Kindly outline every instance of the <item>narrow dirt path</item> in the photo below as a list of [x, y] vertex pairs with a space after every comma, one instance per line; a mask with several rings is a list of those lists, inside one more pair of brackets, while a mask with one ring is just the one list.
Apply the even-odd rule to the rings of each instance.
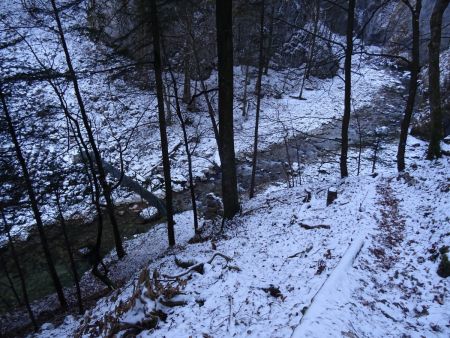
[[439, 199], [433, 207], [433, 197], [428, 195], [433, 189], [424, 188], [422, 181], [429, 185], [431, 182], [418, 174], [416, 179], [408, 174], [381, 180], [376, 186], [377, 198], [376, 224], [367, 240], [368, 245], [363, 250], [349, 276], [351, 280], [349, 284], [350, 298], [340, 301], [337, 307], [347, 315], [342, 321], [347, 330], [341, 332], [343, 336], [354, 337], [383, 337], [387, 336], [404, 337], [447, 337], [448, 331], [442, 323], [448, 322], [448, 311], [443, 311], [448, 293], [448, 281], [438, 277], [436, 271], [437, 263], [431, 259], [430, 253], [432, 248], [438, 245], [432, 245], [432, 238], [443, 239], [440, 228], [437, 232], [433, 221], [423, 217], [424, 211], [441, 205]]
[[378, 223], [378, 227], [377, 231], [373, 236], [373, 246], [369, 249], [375, 257], [375, 261], [379, 267], [386, 271], [392, 268], [398, 260], [401, 253], [401, 245], [404, 238], [405, 225], [405, 221], [399, 213], [399, 201], [395, 196], [389, 181], [378, 184], [376, 189], [380, 199], [377, 204], [380, 205], [381, 218]]

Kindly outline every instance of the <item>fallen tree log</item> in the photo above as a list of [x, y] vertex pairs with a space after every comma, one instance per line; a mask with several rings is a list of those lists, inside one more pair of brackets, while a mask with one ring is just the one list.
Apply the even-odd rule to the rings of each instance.
[[189, 303], [185, 300], [170, 300], [160, 299], [159, 302], [160, 303], [164, 306], [173, 308], [174, 307], [181, 306], [185, 306]]
[[[167, 214], [166, 208], [164, 202], [155, 195], [142, 186], [142, 185], [130, 177], [124, 174], [118, 169], [104, 160], [102, 158], [102, 163], [105, 170], [107, 174], [109, 174], [116, 179], [120, 181], [120, 186], [128, 189], [142, 197], [151, 206], [155, 207], [158, 211], [161, 216], [166, 216]], [[87, 160], [88, 155], [93, 160], [93, 154], [87, 154], [83, 152], [80, 157], [80, 160]]]
[[329, 276], [319, 288], [313, 297], [311, 298], [309, 306], [305, 306], [301, 311], [303, 315], [300, 320], [299, 324], [294, 329], [291, 338], [301, 338], [315, 335], [314, 331], [317, 327], [317, 323], [320, 323], [320, 317], [326, 309], [323, 305], [328, 303], [336, 297], [336, 293], [341, 292], [347, 277], [350, 269], [353, 268], [353, 264], [361, 251], [364, 244], [364, 235], [361, 235], [359, 238], [353, 239], [337, 265]]
[[305, 229], [309, 230], [316, 229], [330, 229], [330, 226], [325, 224], [313, 225], [309, 225], [304, 223], [300, 223], [300, 226]]

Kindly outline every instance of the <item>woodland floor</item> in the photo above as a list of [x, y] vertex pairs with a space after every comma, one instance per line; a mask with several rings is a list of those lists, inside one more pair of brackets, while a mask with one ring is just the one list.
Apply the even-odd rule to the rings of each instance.
[[[151, 311], [159, 310], [168, 316], [152, 329], [143, 329], [140, 336], [165, 337], [201, 336], [224, 337], [242, 336], [267, 337], [340, 337], [447, 337], [450, 331], [449, 280], [439, 277], [436, 272], [441, 258], [438, 249], [450, 245], [449, 220], [449, 161], [445, 158], [437, 162], [414, 161], [412, 169], [402, 176], [382, 169], [375, 174], [290, 188], [273, 188], [244, 204], [242, 215], [226, 227], [224, 233], [218, 233], [220, 226], [204, 228], [205, 243], [189, 244], [190, 212], [179, 214], [176, 231], [180, 236], [179, 244], [173, 249], [150, 246], [165, 236], [165, 230], [160, 227], [127, 243], [128, 258], [119, 264], [124, 268], [145, 252], [152, 251], [152, 259], [143, 273], [138, 273], [121, 288], [102, 300], [82, 317], [68, 317], [62, 326], [41, 331], [39, 337], [56, 337], [82, 332], [95, 335], [111, 332], [113, 322], [138, 323], [147, 319]], [[175, 264], [175, 258], [182, 261], [207, 262], [217, 251], [233, 259], [228, 262], [219, 257], [203, 265], [203, 273], [191, 272], [173, 281], [167, 276], [188, 271]], [[181, 293], [173, 298], [183, 306], [162, 306], [163, 296], [149, 297], [148, 285], [159, 285], [164, 289], [175, 289]], [[328, 187], [337, 187], [339, 198], [329, 206], [324, 205]], [[420, 156], [427, 146], [422, 145], [409, 148], [413, 155]], [[305, 202], [305, 188], [312, 192], [312, 201]], [[155, 279], [154, 270], [160, 276]]]

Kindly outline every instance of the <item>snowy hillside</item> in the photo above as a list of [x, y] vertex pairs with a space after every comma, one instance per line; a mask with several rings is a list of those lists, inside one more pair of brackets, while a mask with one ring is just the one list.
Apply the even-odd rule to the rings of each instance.
[[[187, 244], [190, 213], [181, 215], [177, 221], [177, 232], [184, 236], [175, 248], [168, 250], [163, 246], [149, 248], [138, 238], [130, 242], [130, 261], [142, 251], [151, 251], [152, 262], [124, 287], [114, 292], [81, 317], [69, 317], [59, 328], [40, 331], [39, 337], [59, 337], [63, 335], [105, 335], [115, 333], [138, 332], [143, 337], [206, 337], [396, 337], [407, 335], [414, 337], [447, 337], [450, 330], [448, 303], [449, 281], [437, 275], [442, 250], [450, 245], [449, 226], [449, 160], [438, 161], [431, 167], [419, 160], [416, 169], [403, 176], [384, 170], [372, 175], [315, 184], [289, 189], [271, 190], [244, 204], [241, 216], [222, 233], [218, 233], [218, 225], [212, 229], [205, 229], [205, 243]], [[339, 198], [327, 208], [325, 194], [329, 187], [337, 188]], [[201, 270], [177, 266], [176, 261], [194, 264], [202, 263]], [[143, 237], [155, 239], [161, 236], [161, 229], [156, 229]], [[420, 156], [424, 150], [422, 145], [410, 150]], [[304, 202], [309, 190], [313, 196], [309, 202]], [[127, 267], [129, 261], [118, 263]]]
[[[64, 16], [64, 24], [75, 69], [80, 75], [80, 87], [104, 158], [119, 167], [122, 152], [125, 173], [161, 195], [161, 158], [156, 100], [154, 91], [144, 90], [123, 80], [123, 70], [136, 71], [134, 62], [119, 56], [112, 50], [98, 42], [92, 41], [80, 27], [87, 23], [78, 15], [82, 9], [73, 6]], [[263, 81], [268, 94], [262, 101], [260, 131], [260, 148], [263, 150], [301, 133], [308, 133], [332, 121], [339, 120], [343, 109], [344, 85], [341, 77], [326, 79], [311, 79], [304, 94], [305, 100], [297, 100], [302, 73], [295, 69], [289, 69], [279, 72], [271, 71]], [[30, 129], [44, 130], [47, 138], [49, 152], [39, 154], [40, 148], [34, 143], [41, 143], [42, 134], [37, 133], [35, 142], [31, 142], [26, 150], [35, 158], [36, 165], [46, 169], [49, 161], [57, 161], [59, 166], [69, 168], [75, 165], [74, 160], [79, 152], [75, 141], [65, 144], [57, 141], [67, 136], [67, 122], [62, 111], [58, 107], [58, 99], [50, 85], [44, 81], [38, 81], [30, 89], [25, 82], [17, 84], [10, 103], [11, 107], [23, 120], [25, 133]], [[23, 72], [25, 64], [32, 69], [64, 72], [66, 66], [56, 35], [47, 27], [27, 27], [26, 22], [31, 19], [23, 10], [20, 3], [12, 1], [5, 9], [5, 17], [3, 24], [6, 28], [16, 22], [23, 24], [24, 28], [4, 29], [4, 40], [15, 34], [24, 39], [11, 48], [2, 51], [2, 75], [12, 77]], [[185, 112], [191, 124], [188, 128], [189, 137], [195, 140], [193, 158], [194, 176], [199, 180], [205, 180], [220, 163], [216, 144], [205, 102], [200, 101], [196, 112]], [[396, 74], [381, 66], [380, 60], [357, 54], [353, 59], [356, 65], [353, 83], [353, 100], [354, 110], [368, 105], [377, 96], [382, 88], [402, 85]], [[244, 118], [240, 112], [240, 98], [245, 77], [242, 67], [235, 67], [236, 114], [234, 118], [236, 157], [243, 158], [251, 153], [254, 124], [254, 102], [250, 101], [249, 115]], [[174, 191], [181, 190], [187, 181], [186, 156], [182, 143], [182, 131], [174, 115], [168, 133]], [[68, 217], [81, 214], [88, 216], [92, 211], [92, 207], [81, 201], [67, 210]], [[60, 86], [68, 108], [74, 114], [78, 110], [76, 101], [71, 89]], [[33, 225], [33, 219], [25, 214], [21, 219], [20, 227], [14, 227], [12, 231], [17, 234]], [[70, 179], [79, 180], [79, 176], [68, 176], [65, 184], [72, 195], [81, 194], [81, 188], [69, 186]], [[47, 223], [52, 223], [56, 217], [50, 204], [43, 214]], [[48, 109], [52, 115], [43, 117], [34, 112], [35, 105], [41, 106], [44, 112]], [[216, 87], [217, 75], [215, 72], [205, 84], [210, 88]], [[130, 195], [120, 190], [117, 197], [117, 203]], [[254, 87], [256, 79], [251, 78], [249, 88]], [[47, 17], [47, 23], [51, 28], [52, 20]], [[212, 101], [215, 105], [217, 98], [213, 96]], [[179, 73], [180, 86], [183, 79]]]
[[[223, 60], [219, 52], [221, 31], [214, 16], [218, 1], [66, 0], [0, 0], [0, 245], [0, 336], [13, 337], [312, 337], [450, 337], [450, 152], [448, 99], [449, 49], [441, 53], [440, 87], [430, 88], [428, 63], [418, 63], [417, 96], [410, 101], [414, 66], [411, 57], [410, 1], [358, 1], [347, 39], [345, 33], [354, 1], [270, 1], [222, 0], [227, 4], [232, 42], [228, 54], [230, 82], [224, 81]], [[430, 94], [441, 90], [443, 119], [437, 127], [430, 123]], [[440, 157], [428, 160], [429, 135], [439, 135]], [[401, 127], [407, 137], [404, 170], [398, 170]], [[422, 133], [409, 135], [408, 106]], [[431, 1], [426, 1], [426, 15], [419, 16], [422, 26], [432, 13]], [[228, 198], [235, 198], [233, 216], [226, 216]], [[229, 109], [223, 109], [225, 83], [229, 92]], [[387, 42], [373, 47], [365, 42], [382, 40], [382, 32]], [[158, 58], [161, 63], [162, 88], [158, 88]], [[171, 224], [177, 244], [169, 245]], [[388, 43], [399, 55], [386, 55]], [[397, 27], [391, 27], [398, 12], [402, 15]], [[231, 166], [236, 183], [225, 174]], [[161, 140], [166, 124], [168, 145]], [[225, 188], [233, 186], [237, 192], [228, 195]], [[158, 201], [158, 210], [145, 196]], [[69, 71], [68, 52], [75, 71]], [[125, 254], [118, 254], [121, 240]], [[63, 34], [69, 51], [64, 51]], [[57, 25], [58, 12], [63, 26]]]

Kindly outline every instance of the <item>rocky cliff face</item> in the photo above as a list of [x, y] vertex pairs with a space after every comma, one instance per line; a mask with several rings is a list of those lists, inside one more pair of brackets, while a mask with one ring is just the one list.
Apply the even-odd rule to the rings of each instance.
[[[427, 102], [429, 93], [428, 80], [428, 67], [424, 66], [421, 71], [420, 77], [421, 75], [420, 98], [422, 99], [419, 103], [421, 106], [420, 114], [415, 114], [412, 126], [411, 134], [417, 137], [428, 140], [430, 136], [430, 114], [429, 107]], [[443, 116], [444, 136], [450, 135], [450, 49], [448, 49], [441, 53], [440, 60], [440, 68], [441, 72], [440, 77], [441, 86], [442, 112]]]
[[[379, 10], [368, 25], [364, 37], [368, 43], [381, 45], [385, 46], [387, 52], [400, 54], [409, 52], [411, 40], [411, 15], [409, 10], [405, 4], [401, 1], [394, 1]], [[427, 61], [427, 48], [429, 33], [429, 23], [435, 0], [422, 0], [422, 9], [420, 18], [422, 39], [421, 56], [423, 64]], [[373, 11], [383, 1], [359, 0], [359, 7], [362, 18], [360, 24], [367, 21]], [[450, 43], [450, 8], [447, 8], [443, 19], [442, 50], [448, 49]]]
[[[113, 45], [119, 50], [138, 60], [143, 60], [152, 54], [147, 0], [98, 0], [89, 2], [89, 24], [106, 41]], [[171, 50], [177, 49], [183, 54], [192, 54], [186, 47], [186, 30], [191, 30], [191, 36], [187, 37], [187, 41], [195, 41], [200, 48], [198, 58], [207, 75], [214, 66], [215, 53], [214, 16], [214, 3], [206, 0], [196, 0], [189, 2], [163, 2], [161, 9], [163, 31], [166, 35], [174, 37], [170, 42], [176, 45]], [[358, 0], [357, 5], [357, 25], [356, 34], [368, 44], [384, 45], [384, 52], [408, 56], [411, 42], [411, 16], [408, 8], [401, 0], [395, 0], [379, 8], [385, 0]], [[234, 0], [236, 61], [241, 64], [249, 63], [257, 66], [259, 8], [247, 1]], [[299, 30], [294, 27], [275, 20], [273, 34], [277, 41], [272, 47], [275, 53], [275, 67], [298, 67], [306, 61], [309, 39], [308, 35], [302, 37]], [[271, 15], [271, 3], [275, 4], [273, 14], [277, 17], [301, 27], [311, 24], [312, 11], [314, 6], [312, 1], [298, 0], [287, 1], [266, 1], [266, 13]], [[321, 1], [321, 25], [338, 34], [345, 34], [347, 16], [345, 11], [325, 1]], [[429, 33], [429, 21], [435, 0], [423, 0], [421, 18], [423, 42], [422, 47], [422, 60], [425, 64], [427, 57], [427, 37]], [[444, 14], [442, 50], [448, 49], [450, 43], [450, 7]], [[331, 54], [331, 47], [318, 41], [320, 55]], [[269, 31], [270, 19], [266, 18], [267, 31]], [[364, 32], [360, 33], [364, 26]], [[296, 47], [291, 45], [297, 43]]]

